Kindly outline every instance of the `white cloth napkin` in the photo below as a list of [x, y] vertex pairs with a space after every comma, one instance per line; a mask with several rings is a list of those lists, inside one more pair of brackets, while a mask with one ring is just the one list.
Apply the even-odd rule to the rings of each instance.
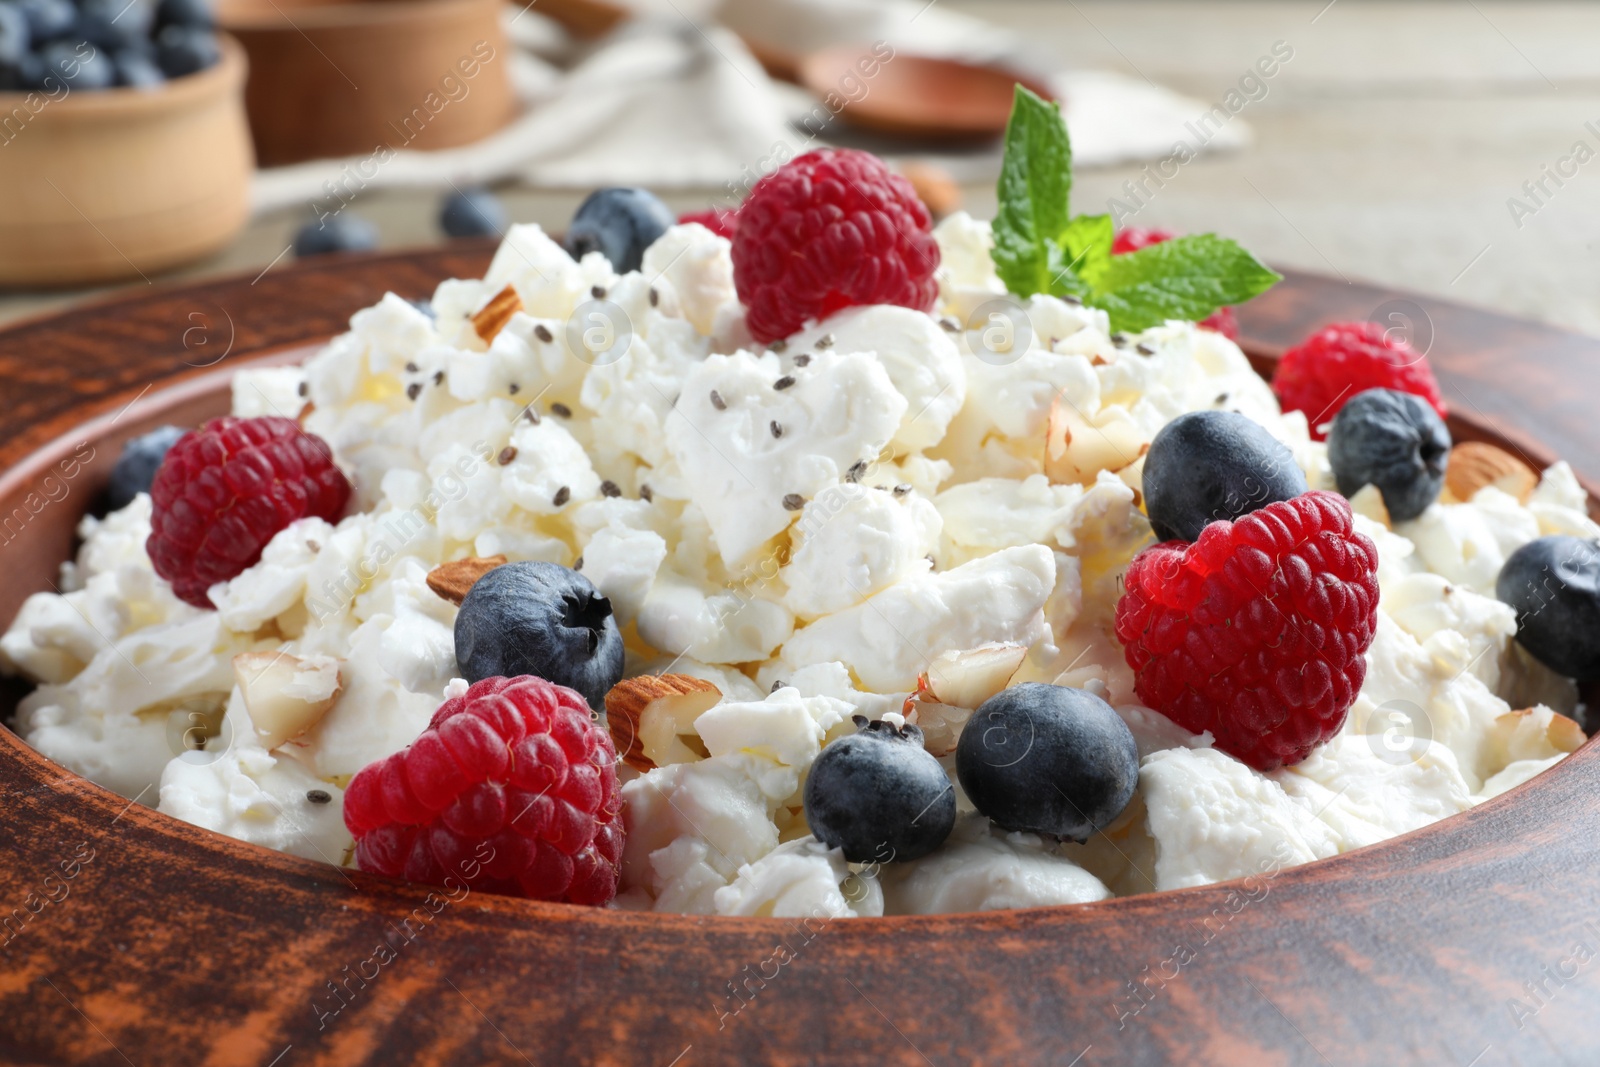
[[[501, 131], [472, 145], [430, 152], [398, 151], [378, 169], [367, 188], [433, 188], [513, 179], [537, 187], [586, 188], [607, 184], [640, 185], [660, 190], [705, 188], [737, 196], [773, 161], [836, 138], [895, 158], [904, 146], [864, 138], [837, 118], [815, 139], [791, 121], [816, 105], [803, 91], [771, 81], [741, 41], [741, 36], [798, 55], [839, 43], [888, 41], [899, 54], [950, 56], [1008, 67], [1046, 80], [1061, 99], [1073, 138], [1075, 165], [1087, 167], [1166, 157], [1179, 140], [1193, 141], [1183, 126], [1207, 110], [1208, 104], [1114, 72], [1060, 70], [1009, 30], [917, 0], [730, 0], [691, 6], [684, 0], [633, 0], [641, 14], [596, 44], [575, 43], [532, 9], [507, 8], [507, 34], [516, 45], [510, 72], [525, 107], [522, 115]], [[258, 213], [313, 202], [353, 159], [316, 161], [259, 171], [253, 185], [253, 206]], [[945, 166], [960, 181], [985, 181], [999, 169], [997, 144], [968, 152], [916, 152], [915, 156]], [[1248, 126], [1236, 118], [1204, 145], [1207, 151], [1248, 143]], [[714, 22], [699, 21], [712, 7]]]

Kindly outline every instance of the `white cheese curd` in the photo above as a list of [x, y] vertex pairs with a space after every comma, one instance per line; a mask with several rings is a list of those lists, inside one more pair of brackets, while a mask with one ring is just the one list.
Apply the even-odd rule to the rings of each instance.
[[1600, 525], [1590, 519], [1586, 495], [1566, 461], [1561, 461], [1548, 468], [1526, 502], [1526, 509], [1538, 519], [1541, 536], [1561, 534], [1587, 539], [1600, 538]]
[[1340, 734], [1297, 764], [1272, 773], [1289, 797], [1297, 801], [1332, 831], [1341, 851], [1362, 847], [1409, 831], [1464, 810], [1475, 803], [1451, 749], [1434, 742], [1388, 744], [1380, 737]]
[[779, 829], [774, 820], [779, 804], [799, 787], [799, 773], [756, 755], [736, 753], [655, 769], [622, 786], [626, 835], [623, 859], [622, 887], [644, 889], [654, 901], [654, 910], [710, 914], [715, 908], [715, 892], [729, 884], [743, 868], [771, 852], [779, 843]]
[[694, 728], [712, 756], [744, 752], [760, 756], [785, 766], [806, 769], [820, 752], [825, 733], [854, 713], [850, 704], [827, 696], [803, 697], [797, 689], [786, 687], [778, 690], [762, 700], [749, 702], [722, 702], [701, 714], [694, 722]]
[[1042, 609], [1055, 584], [1055, 559], [1046, 546], [1034, 545], [1005, 549], [952, 570], [913, 576], [847, 610], [823, 617], [796, 631], [783, 647], [783, 660], [792, 666], [835, 660], [846, 665], [870, 690], [881, 692], [913, 689], [917, 676], [939, 653], [976, 647], [988, 641], [1031, 645], [1048, 636]]
[[241, 417], [276, 416], [286, 418], [297, 418], [304, 405], [305, 373], [302, 368], [291, 366], [241, 370], [235, 373], [232, 384], [232, 413]]
[[1113, 895], [1099, 879], [1069, 859], [1053, 851], [1035, 834], [1001, 832], [980, 814], [961, 816], [953, 833], [937, 851], [919, 860], [884, 865], [882, 876], [885, 913], [902, 915], [971, 912], [1094, 902]]
[[249, 719], [236, 695], [227, 712], [231, 744], [189, 752], [171, 759], [161, 775], [158, 810], [190, 823], [235, 838], [313, 860], [342, 866], [355, 845], [343, 822], [343, 790], [291, 760], [272, 755], [253, 741]]
[[764, 660], [789, 638], [794, 626], [794, 616], [784, 605], [762, 597], [759, 590], [727, 589], [709, 592], [705, 587], [669, 573], [659, 575], [638, 612], [638, 633], [656, 649], [716, 663], [740, 663]]
[[830, 345], [839, 351], [871, 354], [884, 368], [894, 387], [907, 402], [907, 409], [891, 441], [898, 451], [923, 449], [937, 444], [966, 399], [967, 379], [960, 352], [948, 333], [926, 314], [893, 305], [876, 305], [846, 309], [788, 339], [784, 364], [792, 370], [800, 370], [795, 356], [813, 353], [819, 344]]
[[702, 335], [714, 333], [719, 315], [739, 302], [734, 286], [730, 242], [696, 223], [672, 226], [646, 250], [642, 262], [642, 274], [649, 284], [659, 286], [665, 281], [681, 306], [682, 316]]
[[611, 602], [620, 622], [625, 624], [638, 618], [668, 552], [667, 542], [654, 531], [637, 529], [618, 523], [613, 523], [596, 532], [587, 542], [584, 551], [582, 572]]
[[716, 914], [771, 917], [847, 917], [884, 915], [884, 895], [878, 880], [869, 874], [852, 872], [839, 849], [829, 849], [811, 836], [782, 843], [759, 860], [741, 867], [735, 880], [712, 895]]
[[1468, 786], [1475, 791], [1485, 777], [1497, 770], [1487, 749], [1488, 733], [1496, 719], [1511, 708], [1468, 669], [1471, 664], [1466, 638], [1452, 630], [1439, 630], [1420, 643], [1380, 611], [1374, 641], [1367, 654], [1368, 675], [1343, 727], [1347, 733], [1395, 736], [1394, 732], [1440, 743], [1453, 750]]
[[1458, 659], [1466, 657], [1461, 669], [1471, 671], [1493, 691], [1499, 684], [1502, 661], [1516, 632], [1516, 612], [1509, 605], [1454, 585], [1438, 574], [1411, 574], [1383, 592], [1382, 605], [1392, 619], [1419, 641], [1424, 642], [1444, 632], [1455, 634], [1449, 641], [1459, 647]]
[[806, 503], [792, 531], [793, 550], [779, 574], [787, 586], [783, 603], [799, 617], [809, 619], [846, 609], [903, 580], [932, 570], [928, 557], [938, 550], [942, 516], [933, 503], [915, 492], [878, 489], [848, 482], [829, 488]]
[[18, 704], [18, 731], [40, 752], [64, 766], [130, 798], [139, 796], [159, 782], [162, 766], [184, 747], [183, 737], [190, 727], [219, 720], [233, 685], [232, 655], [259, 647], [247, 638], [228, 631], [215, 613], [197, 613], [182, 621], [156, 624], [129, 633], [105, 645], [71, 681], [40, 687]]
[[[709, 680], [722, 697], [680, 729], [685, 763], [621, 774], [626, 841], [618, 907], [705, 914], [867, 916], [1077, 903], [1271, 872], [1409, 832], [1515, 787], [1579, 747], [1578, 690], [1516, 644], [1514, 613], [1493, 595], [1505, 558], [1542, 534], [1600, 537], [1572, 468], [1555, 463], [1523, 502], [1491, 486], [1464, 503], [1447, 496], [1413, 521], [1392, 524], [1375, 489], [1355, 495], [1355, 527], [1378, 545], [1380, 609], [1365, 682], [1340, 732], [1295, 766], [1261, 774], [1142, 704], [1112, 625], [1128, 562], [1155, 539], [1142, 507], [1144, 451], [1162, 426], [1189, 410], [1239, 410], [1289, 447], [1312, 488], [1333, 487], [1326, 451], [1224, 336], [1179, 321], [1123, 336], [1104, 311], [1050, 296], [1010, 297], [995, 271], [991, 226], [959, 211], [939, 223], [938, 301], [929, 313], [889, 305], [845, 308], [772, 346], [753, 342], [734, 284], [730, 242], [695, 224], [673, 226], [644, 253], [641, 271], [618, 275], [598, 252], [576, 261], [536, 225], [512, 226], [484, 278], [441, 281], [428, 313], [393, 294], [351, 316], [350, 327], [300, 367], [246, 367], [232, 378], [234, 414], [293, 416], [327, 442], [354, 491], [341, 520], [302, 519], [275, 535], [254, 565], [208, 591], [215, 611], [180, 603], [149, 561], [150, 497], [79, 526], [82, 545], [53, 590], [30, 596], [0, 638], [0, 668], [38, 685], [20, 704], [15, 729], [62, 767], [202, 827], [322, 862], [352, 863], [341, 788], [361, 769], [415, 741], [443, 699], [466, 691], [453, 648], [457, 608], [426, 584], [434, 567], [474, 555], [546, 561], [579, 569], [611, 603], [624, 637], [626, 675], [676, 673]], [[954, 835], [934, 854], [906, 865], [854, 866], [811, 836], [802, 796], [811, 765], [862, 716], [903, 725], [937, 660], [992, 645], [1018, 646], [1008, 680], [1079, 686], [1107, 699], [1132, 731], [1141, 760], [1139, 791], [1123, 813], [1082, 845], [994, 829], [955, 782], [952, 746], [970, 709], [921, 704], [961, 812]], [[233, 665], [240, 653], [296, 656], [284, 695], [321, 715], [258, 735]], [[520, 306], [488, 341], [472, 318], [509, 286]]]
[[988, 477], [956, 486], [941, 493], [934, 502], [943, 521], [943, 542], [939, 558], [947, 568], [1002, 548], [1035, 543], [1062, 545], [1072, 544], [1068, 528], [1085, 491], [1079, 485], [1052, 485], [1042, 473], [1019, 480]]
[[1530, 780], [1559, 762], [1565, 756], [1561, 755], [1542, 759], [1520, 760], [1512, 763], [1487, 781], [1480, 793], [1478, 799], [1485, 800], [1494, 798]]
[[[840, 483], [853, 465], [871, 461], [891, 439], [907, 406], [879, 362], [871, 356], [828, 349], [818, 353], [807, 367], [786, 375], [776, 354], [712, 355], [690, 371], [665, 432], [669, 448], [688, 481], [690, 496], [708, 519], [722, 558], [733, 569], [746, 565], [761, 547], [793, 522], [803, 502]], [[794, 384], [779, 388], [777, 383], [790, 378]]]
[[1148, 812], [1148, 827], [1157, 847], [1154, 868], [1156, 890], [1184, 888], [1256, 874], [1273, 864], [1286, 868], [1339, 853], [1339, 840], [1331, 828], [1303, 805], [1295, 802], [1278, 782], [1257, 772], [1231, 756], [1211, 748], [1174, 748], [1153, 753], [1142, 760], [1139, 782]]
[[941, 262], [936, 275], [943, 299], [949, 302], [956, 290], [971, 290], [995, 296], [1005, 294], [1005, 288], [997, 274], [991, 258], [993, 239], [991, 227], [987, 221], [975, 219], [965, 211], [957, 211], [950, 214], [935, 227], [933, 233], [941, 252]]
[[[805, 697], [828, 697], [851, 706], [846, 718], [857, 713], [871, 720], [879, 720], [900, 711], [909, 692], [883, 694], [867, 692], [858, 689], [844, 664], [836, 661], [809, 664], [795, 670], [780, 662], [767, 663], [758, 673], [758, 682], [765, 680], [768, 691], [774, 686], [792, 688]], [[829, 728], [831, 732], [854, 729], [842, 721], [838, 726]]]
[[1485, 486], [1469, 502], [1456, 504], [1438, 503], [1429, 506], [1416, 520], [1398, 524], [1395, 531], [1413, 541], [1420, 559], [1431, 572], [1493, 598], [1495, 581], [1507, 557], [1516, 549], [1540, 536], [1539, 519], [1521, 506], [1515, 498], [1493, 486]]

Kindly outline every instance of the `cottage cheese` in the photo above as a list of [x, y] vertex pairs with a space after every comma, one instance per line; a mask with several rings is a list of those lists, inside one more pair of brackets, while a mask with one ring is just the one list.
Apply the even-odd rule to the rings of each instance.
[[[958, 212], [940, 224], [939, 302], [931, 315], [896, 307], [851, 307], [766, 350], [745, 331], [727, 241], [696, 225], [673, 227], [645, 253], [642, 271], [620, 276], [596, 253], [576, 262], [536, 226], [513, 226], [483, 278], [441, 282], [428, 315], [393, 294], [352, 316], [350, 328], [300, 368], [246, 368], [233, 379], [235, 413], [296, 415], [327, 441], [355, 486], [353, 512], [335, 525], [310, 518], [280, 532], [253, 567], [209, 591], [216, 612], [179, 603], [146, 558], [150, 498], [81, 525], [82, 546], [54, 592], [31, 596], [0, 640], [0, 668], [36, 681], [15, 725], [31, 745], [69, 769], [199, 826], [318, 861], [350, 863], [341, 789], [356, 771], [413, 741], [442, 699], [457, 692], [452, 605], [427, 589], [426, 573], [444, 561], [495, 553], [580, 567], [616, 607], [631, 673], [674, 671], [710, 680], [723, 696], [693, 724], [705, 757], [624, 776], [623, 906], [710, 914], [849, 917], [1081, 903], [1274, 871], [1402, 834], [1516, 787], [1578, 746], [1575, 686], [1535, 663], [1514, 641], [1514, 614], [1493, 598], [1498, 568], [1515, 548], [1544, 533], [1600, 536], [1570, 467], [1553, 465], [1524, 503], [1490, 487], [1391, 527], [1372, 491], [1355, 496], [1356, 526], [1379, 546], [1380, 614], [1365, 685], [1341, 733], [1297, 765], [1262, 775], [1139, 703], [1110, 624], [1126, 564], [1154, 538], [1140, 506], [1143, 448], [1172, 417], [1196, 409], [1241, 410], [1287, 445], [1313, 487], [1331, 486], [1326, 453], [1299, 414], [1284, 414], [1235, 344], [1183, 322], [1113, 339], [1104, 312], [1045, 296], [1014, 300], [994, 273], [989, 226]], [[974, 811], [952, 777], [960, 818], [950, 841], [923, 860], [881, 868], [849, 864], [809, 834], [802, 797], [811, 762], [860, 715], [900, 722], [905, 699], [936, 657], [999, 642], [1027, 648], [1014, 678], [1087, 687], [1109, 700], [1133, 731], [1141, 759], [1140, 790], [1117, 821], [1081, 845], [1000, 832]], [[332, 708], [311, 730], [268, 751], [253, 731], [233, 674], [236, 654], [273, 650], [301, 657], [318, 696], [341, 684]], [[508, 284], [524, 305], [489, 344], [478, 337], [470, 316]]]
[[980, 911], [1093, 902], [1111, 897], [1111, 892], [1095, 876], [1049, 847], [1035, 834], [1001, 832], [982, 816], [972, 813], [962, 816], [950, 838], [938, 852], [917, 862], [887, 866], [883, 877], [886, 914], [930, 914]]

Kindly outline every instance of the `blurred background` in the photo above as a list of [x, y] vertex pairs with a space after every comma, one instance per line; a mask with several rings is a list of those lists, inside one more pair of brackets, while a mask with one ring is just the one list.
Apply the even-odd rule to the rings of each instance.
[[871, 148], [916, 179], [934, 210], [992, 214], [998, 159], [992, 106], [1017, 76], [1063, 100], [1077, 153], [1075, 211], [1111, 211], [1120, 225], [1226, 234], [1272, 263], [1441, 296], [1599, 335], [1600, 118], [1600, 6], [1574, 3], [1491, 3], [1484, 0], [1259, 0], [1231, 3], [1070, 0], [616, 0], [541, 0], [507, 7], [496, 0], [223, 0], [0, 0], [0, 323], [123, 287], [284, 268], [308, 222], [328, 241], [392, 248], [442, 243], [441, 199], [487, 185], [511, 219], [561, 231], [584, 196], [599, 184], [647, 185], [680, 212], [732, 207], [764, 169], [821, 143]]

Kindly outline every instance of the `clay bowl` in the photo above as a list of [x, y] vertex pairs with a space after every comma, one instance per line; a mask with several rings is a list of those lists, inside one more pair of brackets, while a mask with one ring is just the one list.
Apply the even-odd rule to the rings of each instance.
[[252, 153], [240, 98], [247, 65], [238, 43], [223, 35], [221, 62], [204, 71], [174, 80], [154, 92], [123, 88], [92, 92], [0, 92], [0, 116], [7, 121], [0, 138], [0, 286], [59, 286], [141, 278], [209, 256], [227, 244], [247, 222]]
[[[31, 1064], [716, 1064], [1378, 1064], [1600, 1063], [1600, 983], [1573, 971], [1576, 945], [1599, 946], [1600, 748], [1590, 743], [1548, 773], [1471, 811], [1403, 837], [1266, 879], [1078, 906], [973, 915], [824, 922], [637, 915], [478, 895], [443, 904], [426, 889], [304, 861], [213, 835], [122, 799], [49, 762], [0, 730], [0, 1060]], [[481, 275], [490, 248], [466, 243], [449, 249], [298, 264], [264, 276], [133, 295], [0, 331], [0, 376], [14, 405], [0, 456], [0, 507], [8, 582], [0, 586], [0, 616], [49, 583], [124, 436], [167, 419], [189, 421], [226, 409], [228, 375], [248, 360], [298, 360], [386, 290], [422, 298], [441, 277]], [[1457, 306], [1417, 300], [1436, 332], [1434, 354], [1460, 437], [1491, 440], [1543, 463], [1557, 450], [1593, 476], [1600, 430], [1579, 397], [1568, 405], [1559, 384], [1585, 381], [1600, 342]], [[1283, 344], [1331, 318], [1368, 317], [1394, 294], [1293, 273], [1280, 287], [1240, 311], [1251, 353], [1265, 369]], [[67, 477], [60, 463], [87, 441], [95, 451]], [[1537, 425], [1551, 449], [1538, 448], [1513, 427]], [[12, 682], [0, 712], [25, 689]]]
[[[507, 69], [511, 54], [499, 21], [500, 0], [217, 0], [218, 22], [240, 39], [252, 62], [244, 99], [257, 154], [263, 165], [273, 166], [311, 159], [349, 156], [372, 157], [381, 166], [381, 148], [431, 150], [467, 144], [486, 137], [510, 121], [517, 110]], [[361, 191], [358, 183], [345, 192], [345, 200]]]

